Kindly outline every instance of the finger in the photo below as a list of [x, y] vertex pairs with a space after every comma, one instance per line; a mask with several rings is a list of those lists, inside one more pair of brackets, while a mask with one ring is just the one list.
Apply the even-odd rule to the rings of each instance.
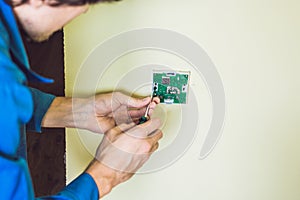
[[157, 104], [161, 103], [160, 102], [160, 98], [156, 97], [154, 97], [152, 101], [156, 103]]
[[[145, 123], [143, 120], [141, 122], [141, 118], [134, 118], [133, 121], [134, 123], [135, 121], [136, 125], [139, 125]], [[147, 122], [150, 118], [151, 117], [147, 117]]]
[[115, 95], [115, 96], [118, 100], [121, 103], [119, 104], [125, 105], [132, 108], [141, 108], [146, 106], [150, 103], [151, 99], [150, 97], [143, 98], [143, 99], [131, 97], [119, 92], [118, 91]]
[[109, 139], [113, 139], [114, 138], [118, 135], [129, 130], [130, 129], [136, 125], [134, 124], [136, 123], [132, 122], [128, 124], [124, 123], [118, 126], [116, 126], [105, 133]]
[[154, 108], [158, 105], [156, 103], [152, 101], [149, 105], [150, 110], [151, 109], [156, 109]]
[[101, 133], [105, 133], [108, 130], [116, 126], [115, 120], [114, 120], [111, 118], [105, 118], [100, 122], [99, 120], [97, 124], [99, 129], [98, 131], [98, 129], [93, 132]]
[[[130, 117], [133, 118], [144, 116], [147, 108], [145, 107], [141, 109], [131, 110], [128, 111]], [[151, 102], [149, 105], [149, 110], [148, 114], [150, 117], [153, 113], [153, 111], [157, 105], [157, 103], [155, 102]]]
[[151, 147], [147, 152], [151, 154], [152, 153], [158, 149], [159, 148], [159, 144], [158, 142], [161, 137], [162, 139], [162, 133], [160, 130], [156, 135], [148, 139], [147, 140], [149, 145], [151, 145]]
[[140, 124], [134, 127], [126, 133], [134, 137], [141, 138], [145, 138], [151, 133], [158, 129], [161, 125], [161, 121], [158, 119], [151, 119], [146, 122], [142, 124]]
[[151, 102], [149, 105], [149, 110], [148, 114], [150, 117], [153, 113], [155, 108], [156, 108], [157, 104], [155, 102]]
[[152, 153], [158, 149], [159, 145], [158, 141], [163, 137], [163, 134], [161, 130], [156, 130], [156, 131], [152, 133], [149, 137], [148, 142], [150, 142], [151, 145], [152, 143], [152, 147], [150, 151]]
[[145, 115], [146, 109], [146, 107], [141, 109], [135, 110], [129, 110], [128, 112], [130, 117], [133, 118], [138, 118], [144, 115]]
[[131, 121], [135, 123], [137, 126], [140, 122], [140, 117], [136, 117], [138, 118], [131, 118]]
[[125, 132], [135, 126], [136, 125], [132, 122], [130, 123], [126, 124], [128, 123], [124, 123], [116, 127], [117, 128], [121, 131], [119, 132]]
[[149, 109], [148, 116], [152, 117], [151, 116], [153, 115], [154, 111], [154, 109]]
[[163, 134], [161, 130], [159, 129], [157, 129], [157, 130], [148, 135], [150, 142], [151, 140], [153, 144], [159, 141], [163, 136]]
[[159, 143], [157, 143], [151, 148], [150, 152], [152, 153], [158, 149], [159, 147]]
[[151, 99], [152, 98], [148, 97], [141, 99], [137, 98], [129, 97], [127, 106], [133, 108], [140, 108], [145, 107], [150, 103]]

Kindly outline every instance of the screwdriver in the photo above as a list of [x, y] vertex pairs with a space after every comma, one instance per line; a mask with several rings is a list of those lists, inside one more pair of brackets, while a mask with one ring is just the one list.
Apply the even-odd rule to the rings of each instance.
[[157, 97], [156, 92], [153, 92], [151, 95], [151, 100], [146, 109], [145, 113], [144, 117], [143, 115], [139, 120], [139, 123], [137, 124], [142, 124], [146, 122], [147, 120], [148, 122], [148, 113], [150, 109], [150, 105], [153, 100], [153, 99], [156, 95]]
[[146, 110], [145, 115], [143, 116], [139, 119], [139, 123], [137, 124], [142, 124], [146, 122], [147, 120], [148, 122], [148, 118], [146, 117], [148, 117], [149, 105], [148, 106]]

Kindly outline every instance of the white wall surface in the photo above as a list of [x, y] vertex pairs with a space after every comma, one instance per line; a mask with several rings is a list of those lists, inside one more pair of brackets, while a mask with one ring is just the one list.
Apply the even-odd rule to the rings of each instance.
[[[93, 6], [87, 13], [75, 20], [65, 28], [66, 78], [66, 95], [71, 96], [74, 92], [89, 94], [99, 91], [114, 89], [121, 77], [137, 67], [149, 63], [162, 63], [179, 68], [187, 66], [185, 62], [176, 56], [161, 52], [149, 51], [136, 52], [121, 58], [114, 63], [96, 85], [89, 82], [89, 74], [84, 74], [81, 86], [74, 89], [77, 73], [90, 52], [101, 43], [114, 35], [133, 29], [149, 27], [169, 29], [185, 35], [199, 44], [207, 53], [215, 64], [224, 84], [226, 96], [226, 119], [223, 134], [212, 154], [204, 160], [198, 160], [199, 152], [211, 119], [211, 104], [208, 92], [201, 78], [193, 76], [191, 82], [197, 96], [199, 115], [198, 135], [186, 153], [177, 162], [166, 168], [154, 173], [137, 175], [127, 182], [117, 187], [104, 199], [109, 200], [129, 199], [134, 200], [163, 200], [167, 199], [178, 200], [268, 200], [300, 200], [300, 194], [300, 81], [299, 77], [300, 73], [300, 2], [296, 0], [230, 0], [226, 1], [206, 0], [124, 0], [118, 3]], [[93, 151], [101, 137], [87, 131], [67, 129], [67, 181], [69, 182], [84, 170], [92, 156]], [[176, 137], [177, 127], [170, 124], [178, 124], [181, 106], [166, 107], [162, 105], [157, 111], [163, 113], [163, 119], [169, 125], [164, 127], [165, 136], [161, 143], [160, 149], [167, 147]], [[127, 86], [123, 88], [145, 95], [149, 93], [146, 87], [142, 88]], [[95, 71], [103, 66], [93, 66]]]

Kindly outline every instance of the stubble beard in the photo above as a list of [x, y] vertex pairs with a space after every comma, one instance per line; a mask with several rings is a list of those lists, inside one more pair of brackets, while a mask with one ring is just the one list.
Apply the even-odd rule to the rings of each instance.
[[52, 34], [53, 33], [47, 33], [41, 32], [36, 30], [34, 26], [32, 26], [31, 22], [27, 21], [24, 21], [21, 25], [19, 22], [20, 29], [24, 34], [26, 38], [26, 40], [31, 41], [38, 42], [42, 42], [48, 40]]

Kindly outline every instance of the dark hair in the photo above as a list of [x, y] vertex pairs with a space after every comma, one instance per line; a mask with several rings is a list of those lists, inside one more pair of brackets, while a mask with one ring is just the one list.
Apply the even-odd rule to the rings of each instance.
[[65, 4], [70, 5], [78, 5], [91, 4], [95, 4], [101, 2], [108, 2], [121, 1], [119, 0], [53, 0], [54, 4], [59, 5]]
[[[109, 2], [122, 1], [120, 0], [50, 0], [50, 4], [51, 6], [68, 5], [72, 5], [76, 6], [88, 4], [95, 4], [101, 2]], [[9, 5], [16, 6], [27, 2], [29, 0], [5, 0]]]

